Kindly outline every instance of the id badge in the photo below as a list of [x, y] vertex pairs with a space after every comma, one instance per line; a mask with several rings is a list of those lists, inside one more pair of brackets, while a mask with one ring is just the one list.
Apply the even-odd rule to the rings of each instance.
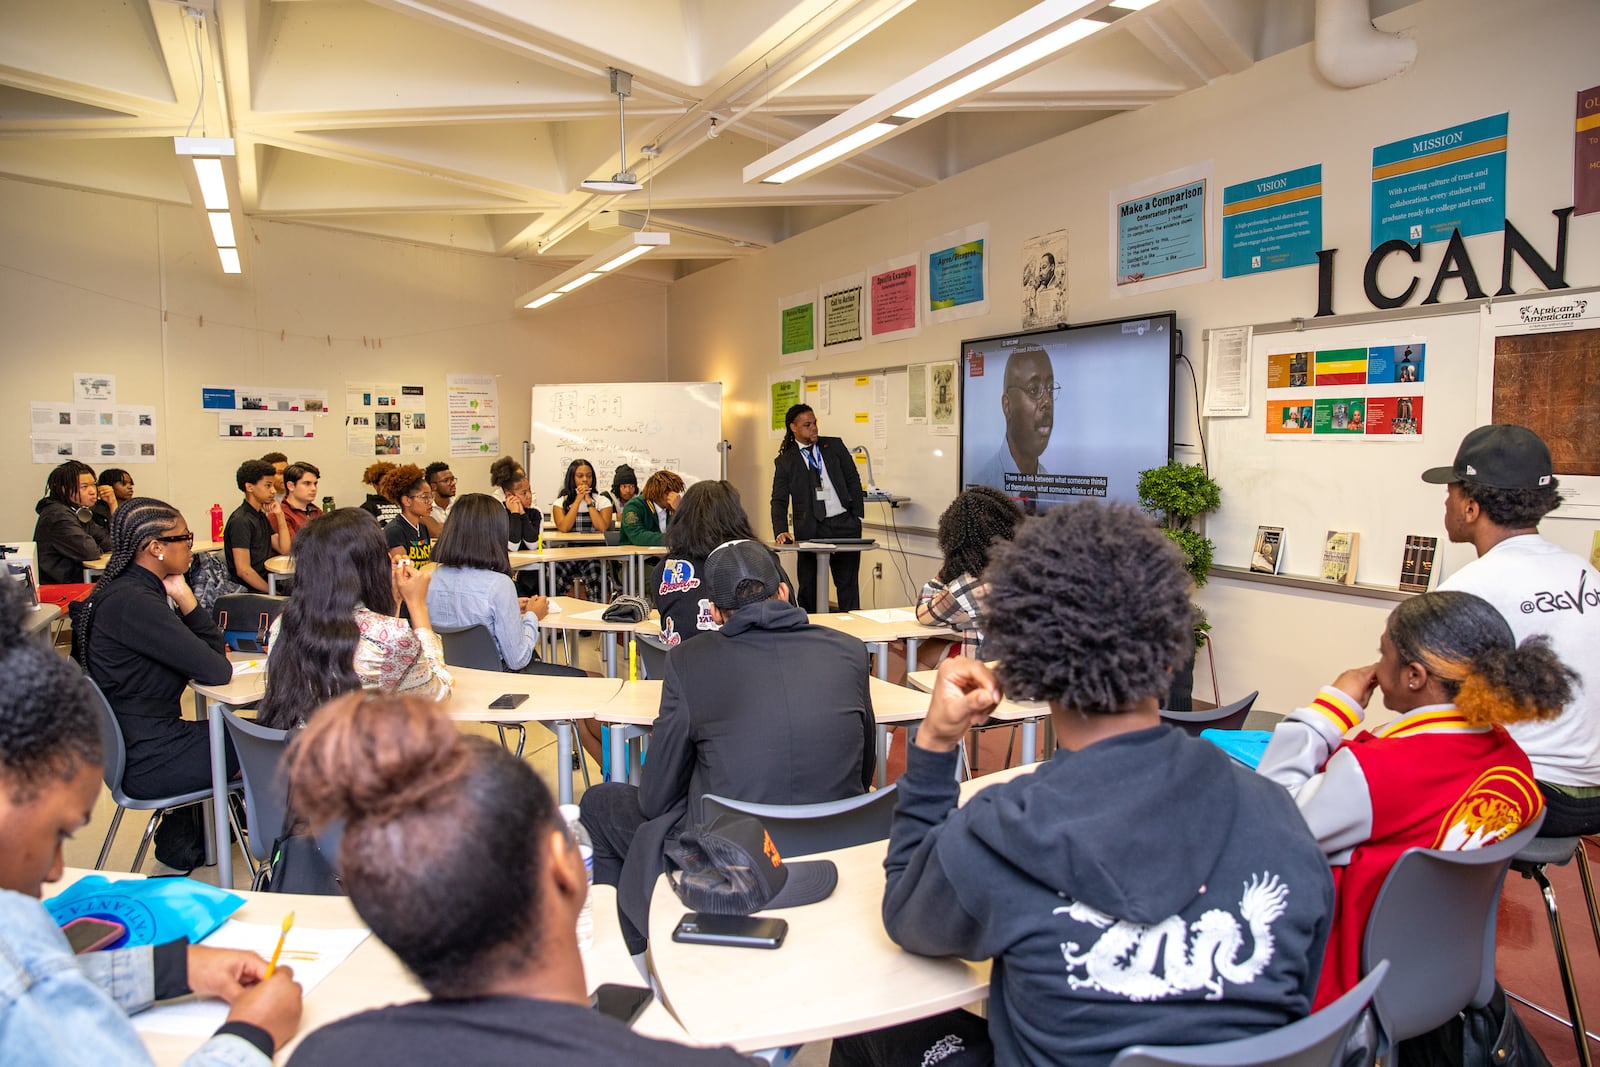
[[825, 490], [819, 486], [814, 489], [815, 499], [820, 502], [825, 502]]

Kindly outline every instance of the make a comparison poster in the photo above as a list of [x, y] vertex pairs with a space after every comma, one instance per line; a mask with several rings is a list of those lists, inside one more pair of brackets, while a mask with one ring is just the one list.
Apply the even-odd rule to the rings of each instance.
[[1266, 432], [1269, 437], [1421, 437], [1424, 424], [1424, 388], [1427, 375], [1426, 344], [1422, 339], [1414, 339], [1324, 350], [1272, 353], [1267, 356], [1265, 392]]

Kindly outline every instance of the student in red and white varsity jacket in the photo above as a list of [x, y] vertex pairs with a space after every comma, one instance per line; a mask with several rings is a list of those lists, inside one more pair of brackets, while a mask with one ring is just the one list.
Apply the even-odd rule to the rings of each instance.
[[[1443, 591], [1412, 597], [1392, 613], [1380, 641], [1378, 663], [1345, 671], [1307, 707], [1295, 711], [1276, 729], [1258, 771], [1289, 789], [1332, 865], [1336, 884], [1335, 914], [1315, 1004], [1320, 1009], [1360, 979], [1360, 945], [1371, 908], [1392, 865], [1408, 847], [1466, 851], [1510, 836], [1544, 807], [1527, 758], [1503, 724], [1544, 719], [1560, 714], [1570, 697], [1575, 676], [1539, 637], [1517, 644], [1508, 625], [1492, 604], [1472, 594]], [[1385, 705], [1401, 718], [1346, 740], [1343, 733], [1360, 723], [1375, 689], [1382, 689]]]

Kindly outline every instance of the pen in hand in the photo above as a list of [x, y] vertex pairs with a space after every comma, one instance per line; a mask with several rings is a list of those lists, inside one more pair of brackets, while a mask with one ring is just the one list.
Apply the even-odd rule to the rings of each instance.
[[291, 911], [284, 917], [278, 941], [269, 962], [266, 974], [268, 978], [274, 973], [287, 936], [294, 923], [295, 913]]

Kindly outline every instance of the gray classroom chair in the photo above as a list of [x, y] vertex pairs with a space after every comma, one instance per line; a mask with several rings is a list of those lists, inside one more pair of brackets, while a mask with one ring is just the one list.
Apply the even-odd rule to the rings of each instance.
[[259, 890], [270, 868], [273, 844], [286, 827], [288, 787], [280, 772], [280, 763], [292, 733], [288, 731], [271, 729], [241, 718], [231, 708], [222, 708], [223, 722], [237, 754], [241, 768], [247, 825], [251, 828], [245, 836], [245, 851], [253, 872], [252, 889]]
[[[212, 610], [219, 629], [225, 632], [231, 629], [236, 633], [246, 631], [254, 635], [269, 627], [278, 618], [288, 601], [288, 597], [251, 592], [225, 594], [217, 598]], [[258, 648], [253, 649], [241, 647], [241, 651], [262, 651]]]
[[666, 657], [669, 649], [659, 638], [640, 634], [633, 636], [638, 648], [639, 663], [642, 669], [641, 678], [660, 680], [664, 678]]
[[1180, 712], [1163, 709], [1159, 712], [1162, 721], [1178, 727], [1190, 735], [1198, 737], [1204, 729], [1240, 730], [1260, 692], [1255, 690], [1242, 699], [1217, 708], [1191, 712]]
[[1370, 1067], [1375, 1058], [1376, 1049], [1346, 1057], [1347, 1045], [1361, 1023], [1364, 1012], [1381, 985], [1390, 965], [1381, 960], [1361, 982], [1319, 1012], [1283, 1027], [1251, 1037], [1213, 1044], [1186, 1046], [1133, 1046], [1119, 1053], [1111, 1067]]
[[1512, 836], [1482, 848], [1463, 851], [1439, 851], [1422, 848], [1407, 849], [1389, 871], [1369, 916], [1361, 950], [1363, 972], [1371, 972], [1382, 959], [1391, 962], [1391, 977], [1374, 998], [1374, 1008], [1385, 1039], [1394, 1043], [1429, 1032], [1469, 1007], [1484, 1007], [1495, 989], [1496, 912], [1504, 879], [1513, 857], [1531, 843], [1544, 819], [1543, 812]]
[[[124, 791], [123, 782], [126, 766], [126, 747], [117, 718], [96, 682], [85, 677], [93, 693], [103, 750], [103, 778], [117, 806], [95, 865], [96, 870], [104, 869], [125, 810], [143, 810], [153, 812], [142, 837], [131, 870], [138, 873], [159, 822], [169, 811], [201, 803], [213, 798], [210, 787], [195, 791], [156, 798], [133, 798]], [[228, 815], [235, 836], [243, 841], [243, 834], [230, 804]], [[206, 836], [211, 837], [211, 824], [207, 819]], [[231, 862], [227, 856], [216, 857], [218, 862]]]
[[1569, 1013], [1565, 1020], [1521, 996], [1514, 997], [1536, 1011], [1569, 1027], [1572, 1031], [1581, 1067], [1591, 1067], [1592, 1063], [1580, 999], [1577, 994], [1575, 977], [1553, 888], [1546, 874], [1546, 867], [1553, 864], [1561, 867], [1575, 859], [1597, 947], [1600, 951], [1600, 909], [1582, 837], [1540, 838], [1536, 837], [1512, 858], [1511, 869], [1537, 882], [1544, 902]]
[[824, 852], [888, 838], [898, 787], [892, 784], [860, 796], [813, 804], [779, 805], [745, 802], [709, 794], [702, 797], [703, 817], [707, 823], [724, 813], [742, 813], [757, 817], [782, 855], [797, 856]]

